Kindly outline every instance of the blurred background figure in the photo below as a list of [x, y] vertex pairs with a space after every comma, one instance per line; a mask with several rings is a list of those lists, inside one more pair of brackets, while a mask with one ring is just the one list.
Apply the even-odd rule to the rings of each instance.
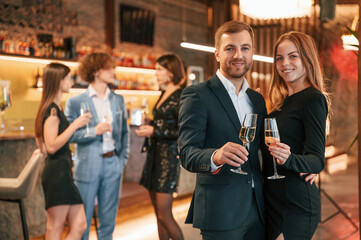
[[37, 145], [42, 152], [48, 152], [42, 176], [42, 182], [45, 198], [47, 214], [47, 224], [46, 239], [60, 239], [62, 235], [65, 222], [68, 221], [69, 229], [66, 239], [80, 239], [86, 228], [86, 222], [84, 208], [81, 197], [78, 190], [73, 181], [71, 152], [69, 148], [68, 140], [76, 130], [86, 125], [90, 120], [90, 113], [77, 117], [70, 125], [63, 112], [60, 104], [63, 93], [68, 93], [73, 84], [69, 67], [62, 64], [56, 63], [51, 63], [45, 67], [44, 74], [44, 82], [41, 101], [37, 114], [35, 124], [35, 132]]
[[150, 124], [142, 125], [136, 132], [138, 136], [146, 137], [145, 143], [142, 150], [147, 152], [147, 158], [140, 183], [142, 185], [148, 189], [157, 219], [159, 240], [171, 239], [176, 240], [184, 239], [180, 228], [173, 217], [172, 211], [173, 193], [176, 192], [178, 181], [180, 166], [177, 140], [178, 136], [178, 123], [179, 101], [182, 90], [181, 86], [185, 81], [185, 74], [183, 65], [181, 60], [176, 54], [168, 54], [160, 57], [155, 63], [157, 81], [162, 90], [162, 93], [153, 110], [153, 120]]
[[82, 239], [88, 239], [89, 233], [89, 229], [94, 210], [95, 200], [97, 199], [97, 207], [99, 224], [98, 233], [99, 239], [112, 239], [121, 191], [121, 180], [125, 165], [128, 159], [129, 151], [129, 128], [127, 122], [127, 112], [125, 107], [124, 98], [110, 90], [108, 84], [114, 83], [115, 71], [115, 64], [113, 58], [109, 55], [105, 53], [91, 53], [84, 58], [79, 68], [79, 72], [82, 79], [89, 83], [88, 89], [84, 93], [69, 99], [66, 103], [65, 115], [71, 123], [79, 116], [89, 110], [93, 117], [90, 123], [85, 127], [76, 131], [69, 141], [77, 143], [77, 145], [74, 168], [74, 178], [77, 186], [83, 199], [87, 221], [87, 229]]

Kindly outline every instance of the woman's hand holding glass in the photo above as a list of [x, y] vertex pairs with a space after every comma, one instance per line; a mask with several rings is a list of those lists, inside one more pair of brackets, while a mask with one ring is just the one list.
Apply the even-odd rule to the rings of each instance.
[[283, 143], [278, 142], [274, 144], [272, 144], [269, 146], [269, 150], [272, 156], [276, 158], [278, 164], [283, 165], [287, 160], [291, 154], [289, 146]]
[[138, 128], [140, 129], [135, 130], [136, 134], [141, 137], [151, 137], [153, 135], [154, 131], [154, 127], [151, 125], [142, 125]]
[[90, 112], [88, 112], [84, 114], [75, 119], [72, 124], [74, 125], [76, 129], [77, 129], [81, 128], [85, 126], [89, 123], [92, 116]]
[[275, 118], [265, 118], [264, 122], [265, 126], [264, 131], [265, 129], [265, 143], [268, 147], [273, 159], [273, 163], [274, 173], [273, 175], [268, 177], [268, 179], [281, 179], [285, 177], [286, 176], [279, 175], [277, 171], [276, 159], [278, 158], [279, 154], [279, 146], [285, 145], [289, 148], [286, 144], [284, 144], [280, 143], [279, 131], [278, 130], [277, 123]]

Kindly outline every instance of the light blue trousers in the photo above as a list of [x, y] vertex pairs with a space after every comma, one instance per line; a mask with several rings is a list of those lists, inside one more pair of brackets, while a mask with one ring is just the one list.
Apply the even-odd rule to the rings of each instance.
[[97, 212], [99, 225], [98, 230], [99, 239], [104, 240], [113, 240], [113, 231], [114, 231], [121, 189], [121, 178], [123, 171], [120, 167], [120, 161], [118, 156], [115, 156], [107, 158], [102, 158], [103, 162], [101, 166], [99, 177], [90, 182], [75, 181], [75, 183], [78, 188], [82, 198], [84, 205], [87, 223], [87, 229], [82, 238], [82, 240], [88, 240], [89, 236], [89, 231], [93, 215], [95, 203], [95, 199], [97, 198]]

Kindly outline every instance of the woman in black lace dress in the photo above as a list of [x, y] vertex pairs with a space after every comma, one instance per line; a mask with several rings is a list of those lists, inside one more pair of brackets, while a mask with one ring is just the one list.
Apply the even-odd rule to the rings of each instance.
[[181, 86], [184, 82], [185, 76], [183, 65], [179, 57], [173, 54], [168, 54], [160, 57], [156, 62], [156, 76], [158, 83], [164, 90], [161, 95], [153, 110], [154, 119], [150, 125], [142, 125], [136, 132], [138, 136], [147, 137], [146, 141], [147, 157], [140, 183], [148, 189], [156, 213], [158, 229], [159, 240], [170, 239], [176, 240], [183, 239], [182, 233], [172, 214], [172, 210], [173, 194], [176, 190], [178, 180], [180, 165], [178, 158], [178, 147], [177, 143], [178, 131], [178, 119], [179, 103], [181, 92]]
[[62, 235], [65, 222], [68, 221], [69, 229], [66, 239], [80, 239], [86, 228], [86, 224], [85, 213], [81, 197], [74, 183], [71, 170], [72, 166], [71, 154], [68, 143], [69, 139], [76, 129], [80, 128], [86, 125], [90, 120], [91, 115], [89, 113], [79, 117], [73, 123], [69, 125], [60, 105], [63, 93], [68, 93], [73, 83], [71, 76], [70, 70], [67, 66], [58, 63], [51, 63], [44, 68], [44, 85], [40, 104], [35, 122], [35, 132], [37, 145], [42, 152], [47, 152], [47, 156], [42, 176], [42, 183], [45, 199], [47, 214], [47, 222], [46, 239], [60, 239]]

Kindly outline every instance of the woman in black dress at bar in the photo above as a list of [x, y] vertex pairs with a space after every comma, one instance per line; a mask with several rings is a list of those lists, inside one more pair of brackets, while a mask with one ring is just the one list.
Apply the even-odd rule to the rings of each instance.
[[328, 113], [329, 98], [325, 92], [324, 81], [318, 57], [317, 49], [314, 40], [306, 34], [298, 32], [290, 32], [281, 36], [276, 42], [274, 52], [274, 72], [269, 94], [273, 108], [269, 117], [276, 117], [281, 142], [269, 147], [270, 154], [277, 159], [278, 174], [286, 176], [282, 179], [266, 179], [273, 174], [273, 168], [271, 156], [264, 161], [265, 179], [264, 189], [265, 193], [267, 217], [267, 239], [287, 240], [300, 239], [310, 240], [314, 233], [320, 220], [320, 213], [321, 207], [319, 191], [313, 181], [307, 182], [303, 173], [320, 173], [324, 166], [325, 138], [326, 121]]
[[156, 213], [159, 239], [162, 240], [168, 239], [179, 240], [184, 239], [181, 230], [174, 218], [172, 212], [173, 193], [176, 192], [180, 167], [180, 163], [178, 159], [178, 146], [177, 142], [178, 134], [178, 119], [179, 103], [181, 92], [181, 86], [184, 82], [185, 76], [183, 65], [179, 57], [174, 54], [168, 54], [160, 57], [156, 62], [156, 77], [159, 85], [164, 89], [153, 111], [154, 120], [148, 125], [141, 126], [136, 132], [138, 136], [147, 137], [145, 146], [147, 153], [147, 158], [140, 183], [147, 188], [150, 194], [151, 200]]
[[35, 133], [37, 145], [42, 152], [47, 152], [47, 156], [42, 176], [42, 183], [45, 199], [47, 214], [47, 221], [46, 240], [61, 239], [65, 222], [68, 221], [69, 230], [65, 239], [81, 239], [86, 227], [85, 213], [80, 194], [74, 183], [72, 175], [72, 161], [68, 141], [72, 134], [78, 129], [86, 125], [90, 120], [91, 115], [89, 113], [76, 119], [73, 123], [69, 125], [60, 105], [63, 93], [68, 93], [73, 84], [71, 77], [70, 69], [65, 65], [57, 63], [51, 63], [45, 67], [43, 78], [44, 82], [42, 96], [35, 122]]

